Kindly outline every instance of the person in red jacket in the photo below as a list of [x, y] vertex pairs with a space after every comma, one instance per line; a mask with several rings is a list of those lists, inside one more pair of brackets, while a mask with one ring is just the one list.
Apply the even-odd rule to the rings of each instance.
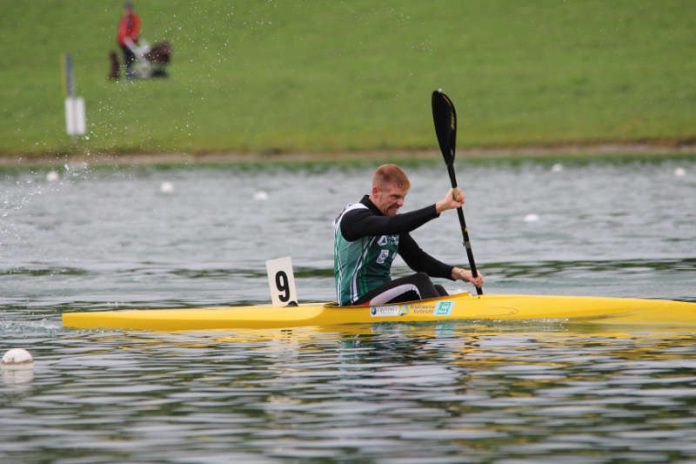
[[123, 52], [126, 69], [126, 78], [133, 78], [132, 66], [136, 58], [133, 47], [139, 43], [140, 25], [140, 17], [135, 13], [133, 5], [130, 1], [126, 1], [124, 5], [124, 11], [119, 23], [117, 35], [117, 41]]

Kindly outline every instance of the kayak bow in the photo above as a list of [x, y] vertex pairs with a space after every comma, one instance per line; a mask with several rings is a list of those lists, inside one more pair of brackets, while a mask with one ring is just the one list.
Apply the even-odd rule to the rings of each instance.
[[267, 305], [190, 308], [186, 309], [159, 309], [63, 313], [62, 320], [65, 327], [87, 329], [131, 329], [157, 331], [197, 330], [243, 328], [285, 328], [305, 326], [330, 326], [355, 323], [453, 321], [457, 320], [480, 321], [524, 321], [611, 324], [682, 328], [696, 328], [696, 302], [628, 298], [516, 295], [485, 295], [477, 296], [463, 293], [433, 299], [397, 304], [339, 307], [332, 303], [310, 303], [281, 308]]

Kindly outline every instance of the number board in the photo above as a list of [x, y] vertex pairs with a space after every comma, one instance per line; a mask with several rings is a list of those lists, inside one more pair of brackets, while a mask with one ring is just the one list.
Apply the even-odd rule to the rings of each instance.
[[266, 265], [269, 285], [273, 306], [286, 306], [298, 303], [291, 257], [282, 258], [266, 261]]

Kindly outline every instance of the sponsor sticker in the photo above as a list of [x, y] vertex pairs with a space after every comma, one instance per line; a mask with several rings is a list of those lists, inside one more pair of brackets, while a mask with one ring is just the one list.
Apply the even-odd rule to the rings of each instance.
[[391, 317], [402, 316], [409, 313], [408, 305], [402, 305], [375, 306], [370, 308], [370, 313], [372, 317]]
[[435, 306], [431, 304], [414, 304], [416, 305], [412, 305], [412, 311], [414, 315], [433, 315]]
[[382, 249], [376, 261], [379, 264], [384, 264], [386, 260], [389, 256], [389, 250], [387, 249]]
[[451, 312], [454, 307], [454, 301], [441, 301], [436, 304], [433, 314], [436, 316], [450, 316]]

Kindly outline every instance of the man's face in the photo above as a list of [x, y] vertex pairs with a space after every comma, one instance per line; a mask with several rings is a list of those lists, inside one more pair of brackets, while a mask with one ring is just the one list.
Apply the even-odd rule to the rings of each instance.
[[408, 189], [394, 184], [387, 184], [383, 187], [373, 187], [372, 193], [372, 197], [373, 202], [382, 213], [386, 216], [393, 216], [397, 214], [399, 209], [403, 206]]

